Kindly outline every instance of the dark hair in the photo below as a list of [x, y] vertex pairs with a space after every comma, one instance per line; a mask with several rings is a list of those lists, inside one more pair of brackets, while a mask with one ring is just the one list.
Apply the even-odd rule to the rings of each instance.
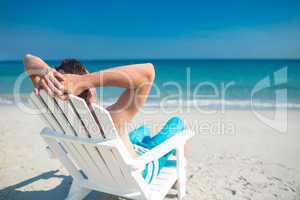
[[[83, 75], [88, 73], [88, 72], [83, 64], [81, 64], [78, 60], [74, 59], [64, 59], [61, 63], [56, 69], [59, 72], [63, 74], [74, 74]], [[86, 100], [88, 95], [88, 90], [85, 90], [78, 96]]]

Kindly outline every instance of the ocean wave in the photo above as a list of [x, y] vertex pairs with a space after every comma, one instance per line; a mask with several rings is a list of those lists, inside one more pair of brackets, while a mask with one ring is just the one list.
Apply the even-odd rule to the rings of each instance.
[[180, 106], [187, 107], [194, 107], [211, 108], [215, 108], [223, 106], [226, 108], [286, 108], [284, 107], [291, 108], [300, 108], [300, 103], [293, 103], [289, 102], [287, 103], [275, 104], [275, 102], [252, 102], [248, 100], [202, 100], [199, 99], [195, 100], [172, 100], [156, 102], [149, 102], [144, 106], [154, 107], [158, 107], [162, 106], [169, 107], [176, 107]]
[[[14, 96], [11, 94], [1, 94], [0, 97], [0, 105], [12, 105], [16, 103], [15, 100]], [[19, 97], [22, 102], [26, 104], [27, 102], [28, 104], [28, 99], [29, 95], [27, 94], [20, 94], [20, 96]]]
[[[277, 104], [273, 101], [268, 100], [262, 101], [255, 101], [251, 102], [250, 100], [220, 100], [214, 99], [210, 100], [196, 99], [192, 100], [188, 99], [171, 99], [165, 100], [152, 100], [146, 102], [145, 105], [146, 109], [148, 106], [149, 108], [153, 107], [157, 108], [164, 107], [164, 108], [171, 107], [191, 107], [209, 109], [216, 109], [220, 108], [231, 109], [243, 109], [254, 108], [258, 109], [263, 108], [261, 109], [283, 108], [296, 109], [300, 109], [300, 102], [292, 102], [290, 101], [286, 103]], [[0, 105], [11, 105], [16, 104], [14, 97], [11, 95], [0, 95]], [[108, 98], [110, 99], [105, 99], [97, 102], [101, 105], [105, 107], [115, 103], [116, 98]], [[21, 100], [24, 104], [28, 104], [28, 95], [21, 95]]]
[[[228, 109], [233, 108], [242, 109], [255, 108], [259, 109], [260, 108], [264, 109], [273, 108], [299, 108], [300, 110], [300, 103], [292, 102], [285, 103], [275, 104], [275, 102], [268, 101], [254, 102], [256, 101], [251, 102], [250, 100], [208, 100], [197, 99], [193, 100], [171, 100], [163, 101], [165, 100], [158, 101], [160, 100], [154, 101], [149, 101], [145, 103], [145, 107], [189, 107], [206, 108], [208, 109], [213, 108], [213, 109], [222, 107], [222, 106]], [[115, 102], [110, 100], [111, 101], [106, 101], [102, 102], [102, 106], [106, 106], [110, 105]]]
[[14, 104], [14, 101], [12, 100], [1, 97], [0, 98], [0, 105], [10, 105]]

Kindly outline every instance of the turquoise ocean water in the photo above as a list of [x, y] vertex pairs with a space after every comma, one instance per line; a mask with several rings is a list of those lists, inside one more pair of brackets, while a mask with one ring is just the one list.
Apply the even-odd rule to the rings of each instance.
[[[177, 60], [98, 60], [82, 61], [86, 66], [90, 72], [96, 71], [110, 67], [136, 63], [151, 62], [155, 65], [156, 75], [155, 86], [147, 102], [147, 106], [159, 106], [162, 104], [169, 106], [176, 106], [180, 105], [184, 106], [199, 105], [205, 107], [212, 107], [219, 106], [221, 101], [225, 106], [232, 108], [246, 108], [250, 106], [251, 96], [254, 87], [264, 78], [269, 78], [271, 85], [255, 93], [252, 98], [256, 106], [264, 108], [278, 106], [275, 101], [276, 97], [276, 89], [287, 89], [287, 103], [289, 108], [300, 108], [300, 60], [193, 60], [187, 59]], [[0, 61], [0, 104], [15, 104], [15, 99], [13, 94], [18, 82], [22, 79], [23, 65], [21, 61]], [[101, 101], [107, 104], [112, 103], [122, 90], [111, 88], [105, 88], [101, 93]], [[274, 73], [282, 68], [286, 68], [287, 74], [286, 81], [280, 85], [274, 85]], [[20, 85], [20, 92], [25, 100], [28, 95], [32, 90], [31, 82], [26, 78]], [[57, 66], [60, 61], [46, 61], [50, 66]]]

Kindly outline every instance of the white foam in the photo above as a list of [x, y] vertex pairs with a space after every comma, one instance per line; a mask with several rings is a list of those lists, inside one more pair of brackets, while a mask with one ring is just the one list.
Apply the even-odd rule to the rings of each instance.
[[12, 105], [13, 104], [13, 100], [5, 99], [7, 98], [0, 97], [0, 105]]
[[[294, 102], [288, 102], [285, 104], [278, 104], [276, 105], [274, 101], [267, 100], [263, 101], [254, 101], [252, 104], [250, 100], [220, 100], [214, 99], [210, 100], [206, 99], [195, 99], [191, 100], [181, 99], [167, 99], [169, 100], [164, 100], [148, 101], [145, 103], [145, 107], [153, 107], [157, 108], [162, 107], [191, 107], [208, 108], [206, 109], [214, 108], [212, 109], [223, 107], [228, 109], [229, 108], [245, 109], [254, 108], [260, 109], [277, 108], [284, 108], [286, 107], [290, 109], [300, 109], [300, 103]], [[0, 104], [5, 105], [11, 105], [15, 103], [12, 95], [0, 95]], [[101, 105], [105, 107], [110, 105], [114, 103], [116, 99], [115, 98], [106, 99], [98, 102]], [[24, 95], [21, 99], [25, 102], [28, 96]]]
[[187, 107], [191, 107], [214, 108], [223, 106], [227, 108], [240, 108], [244, 109], [249, 108], [286, 108], [284, 107], [291, 108], [300, 108], [300, 103], [291, 103], [289, 102], [285, 104], [275, 104], [275, 102], [266, 101], [256, 102], [252, 102], [248, 100], [201, 100], [198, 99], [194, 100], [172, 100], [152, 102], [147, 102], [145, 106], [154, 107], [162, 107], [160, 106], [169, 107], [176, 107], [180, 106]]

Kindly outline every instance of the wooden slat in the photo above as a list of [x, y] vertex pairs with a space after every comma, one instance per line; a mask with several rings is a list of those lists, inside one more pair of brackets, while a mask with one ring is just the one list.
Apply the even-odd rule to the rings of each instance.
[[50, 147], [56, 155], [60, 155], [58, 156], [63, 165], [66, 167], [69, 172], [73, 177], [74, 178], [78, 180], [76, 181], [80, 181], [84, 178], [83, 177], [79, 172], [77, 169], [77, 168], [69, 158], [65, 152], [63, 150], [58, 144], [56, 141], [46, 138], [45, 137], [46, 142], [50, 145]]
[[118, 137], [118, 134], [112, 119], [108, 111], [102, 107], [95, 104], [92, 105], [92, 106], [96, 116], [97, 117], [99, 122], [102, 122], [100, 123], [103, 130], [103, 132], [105, 136], [105, 138], [109, 139], [113, 139]]
[[102, 147], [100, 144], [100, 147], [99, 147], [103, 157], [108, 167], [109, 168], [112, 175], [117, 182], [120, 187], [124, 187], [126, 185], [126, 181], [123, 173], [116, 159], [117, 159], [113, 153], [111, 148], [109, 147]]
[[62, 128], [60, 126], [57, 122], [53, 117], [49, 110], [47, 108], [41, 100], [39, 96], [38, 98], [33, 92], [30, 96], [30, 98], [32, 102], [40, 111], [40, 116], [44, 119], [46, 123], [50, 125], [52, 129], [58, 132], [63, 132]]
[[93, 134], [89, 136], [91, 136], [104, 139], [102, 135], [101, 129], [95, 120], [87, 105], [84, 100], [76, 96], [70, 95], [70, 100], [77, 112], [85, 126], [88, 131], [89, 134]]
[[[89, 178], [96, 180], [93, 182], [97, 182], [100, 181], [107, 184], [111, 186], [115, 185], [114, 184], [110, 175], [108, 174], [107, 173], [107, 169], [106, 169], [98, 151], [96, 148], [89, 145], [84, 145], [89, 154], [90, 158], [93, 162], [94, 163], [91, 163], [93, 166], [92, 170], [93, 176]], [[89, 135], [86, 129], [75, 110], [74, 109], [70, 101], [64, 101], [57, 99], [56, 100], [57, 102], [60, 107], [66, 116], [79, 137], [84, 138], [89, 138], [88, 135]]]
[[[124, 155], [122, 150], [120, 149], [126, 150], [125, 153], [127, 150], [122, 142], [123, 141], [119, 141], [120, 144], [114, 148], [111, 148], [111, 151], [115, 159], [114, 160], [114, 161], [119, 167], [126, 183], [127, 188], [130, 192], [131, 191], [137, 190], [138, 186], [136, 182], [133, 178], [131, 172], [133, 171], [129, 167], [124, 161]], [[122, 148], [123, 147], [125, 148]]]
[[126, 147], [122, 141], [118, 138], [116, 143], [112, 145], [114, 147], [112, 148], [111, 149], [112, 153], [114, 156], [115, 160], [120, 168], [124, 177], [129, 190], [134, 189], [132, 190], [136, 190], [139, 187], [137, 183], [134, 179], [132, 175], [132, 169], [130, 166], [130, 165], [133, 161], [133, 159], [131, 155], [129, 153]]
[[[59, 133], [65, 134], [64, 130], [62, 128], [45, 103], [41, 98], [36, 96], [32, 93], [30, 96], [31, 99], [34, 104], [41, 112], [41, 114], [43, 117], [52, 128]], [[70, 153], [72, 152], [77, 153], [76, 149], [74, 149], [74, 145], [70, 144], [72, 145], [63, 142], [64, 145], [68, 152]], [[82, 158], [78, 157], [79, 155], [73, 158], [78, 162], [80, 162], [81, 159]], [[80, 161], [77, 161], [78, 160]]]
[[[101, 131], [99, 126], [93, 116], [84, 100], [75, 96], [71, 95], [70, 100], [75, 108], [76, 108], [82, 120], [90, 134], [91, 138], [98, 138], [102, 136]], [[124, 186], [126, 182], [122, 171], [116, 160], [112, 151], [109, 147], [104, 147], [100, 145], [97, 148], [101, 154], [102, 157], [105, 164], [105, 166], [108, 172], [120, 187]], [[101, 117], [100, 123], [101, 127], [105, 125], [101, 122], [102, 118]]]
[[[134, 189], [138, 188], [138, 186], [131, 174], [131, 172], [128, 166], [125, 162], [130, 160], [131, 159], [132, 159], [129, 153], [124, 144], [120, 139], [119, 139], [120, 141], [117, 147], [115, 148], [111, 148], [111, 152], [113, 155], [113, 159], [112, 161], [118, 165], [120, 169], [121, 173], [124, 178], [125, 181], [128, 188], [129, 189]], [[98, 121], [99, 121], [103, 130], [105, 137], [111, 139], [115, 138], [119, 138], [117, 131], [114, 124], [109, 112], [104, 108], [95, 104], [92, 105], [92, 106]]]
[[[126, 160], [131, 158], [128, 151], [122, 142], [120, 142], [119, 146], [116, 148], [112, 148], [111, 151], [112, 155], [113, 153], [113, 158], [112, 162], [116, 163], [120, 168], [121, 173], [129, 189], [132, 188], [136, 188], [138, 187], [132, 177], [130, 171], [128, 167], [125, 163]], [[111, 139], [118, 138], [118, 134], [112, 119], [109, 112], [105, 109], [102, 107], [95, 104], [93, 104], [92, 107], [95, 113], [95, 115], [100, 123], [105, 137]]]
[[65, 117], [62, 113], [60, 109], [57, 104], [52, 97], [48, 96], [43, 90], [39, 92], [41, 93], [40, 94], [41, 98], [43, 101], [47, 106], [49, 110], [56, 119], [59, 124], [60, 124], [66, 135], [76, 135], [74, 131], [70, 125], [67, 121]]
[[[29, 106], [33, 109], [35, 109], [35, 111], [33, 111], [33, 114], [38, 115], [39, 118], [44, 122], [47, 127], [52, 128], [52, 130], [54, 130], [53, 126], [48, 122], [46, 118], [43, 114], [43, 111], [40, 109], [39, 108], [36, 104], [32, 98], [32, 95], [36, 96], [33, 94], [35, 93], [31, 93], [31, 95], [29, 97], [29, 102], [28, 100]], [[47, 111], [46, 109], [45, 111]]]
[[[61, 112], [60, 108], [57, 105], [54, 99], [46, 94], [45, 91], [42, 90], [40, 93], [41, 98], [48, 107], [48, 108], [56, 119], [59, 124], [60, 124], [66, 135], [76, 135], [74, 131], [65, 117]], [[88, 162], [86, 158], [86, 151], [83, 147], [83, 146], [79, 144], [73, 143], [72, 145], [68, 145], [69, 149], [68, 149], [70, 152], [72, 156], [78, 163], [78, 164], [86, 175], [88, 175], [90, 170], [90, 167]]]

